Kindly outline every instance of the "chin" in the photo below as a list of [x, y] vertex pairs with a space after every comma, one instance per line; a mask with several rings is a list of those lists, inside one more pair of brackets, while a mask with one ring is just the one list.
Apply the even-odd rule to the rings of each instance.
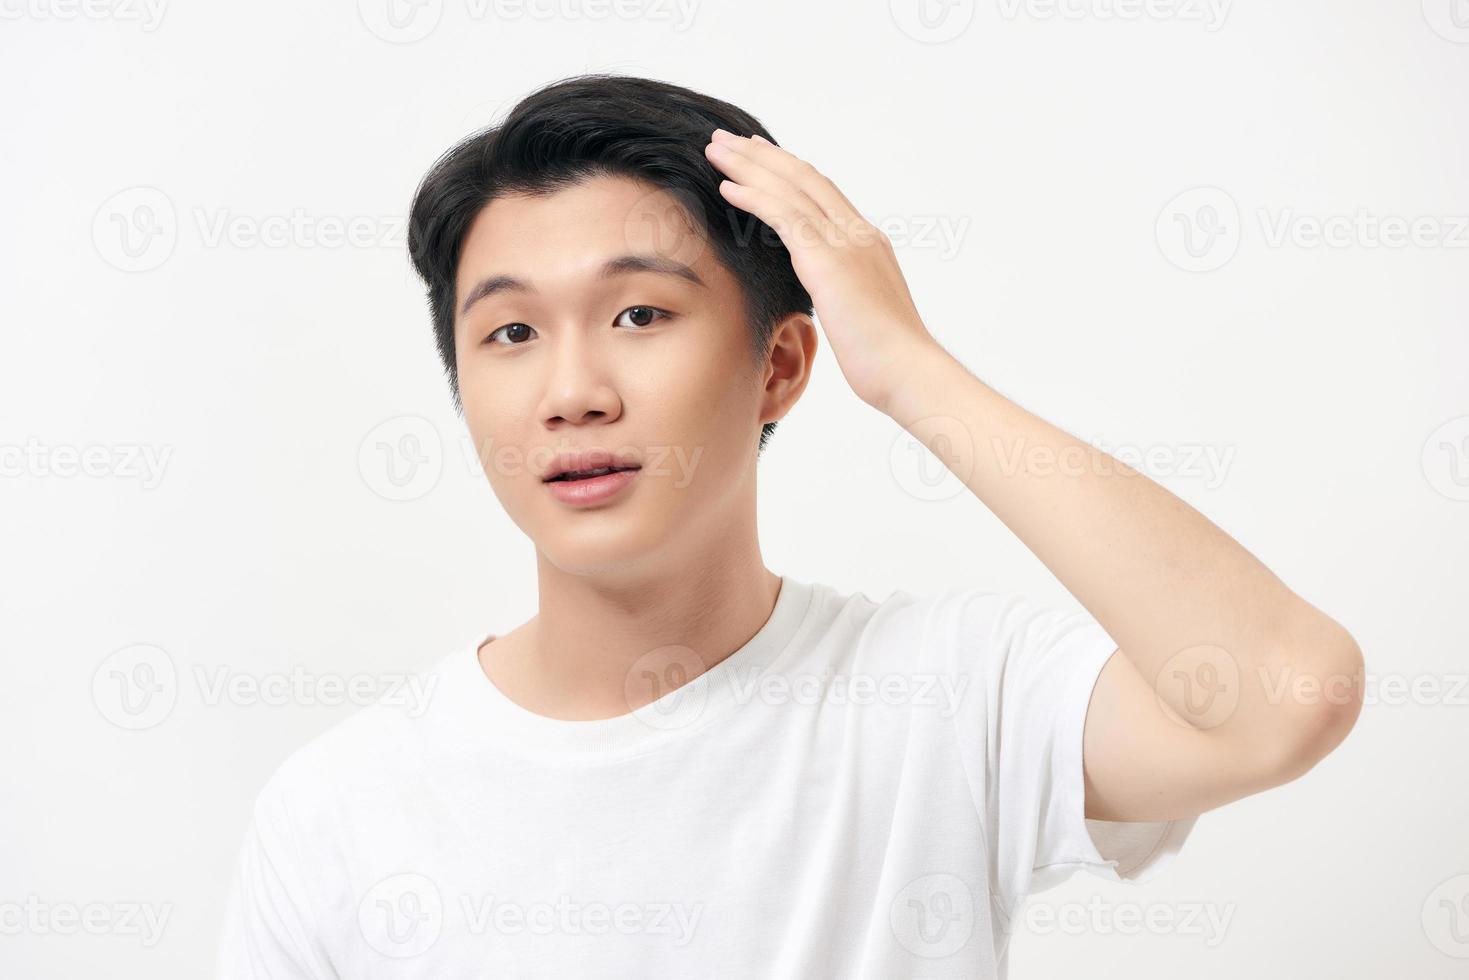
[[639, 566], [658, 550], [659, 529], [648, 526], [645, 520], [621, 520], [614, 508], [538, 515], [538, 533], [532, 535], [538, 551], [557, 568], [568, 573], [589, 575], [614, 572]]

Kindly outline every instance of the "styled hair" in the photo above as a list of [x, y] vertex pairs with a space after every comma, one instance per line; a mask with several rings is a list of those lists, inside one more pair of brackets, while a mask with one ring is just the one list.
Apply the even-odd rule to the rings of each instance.
[[[447, 374], [456, 410], [462, 413], [454, 340], [456, 273], [465, 236], [478, 213], [500, 194], [549, 194], [597, 176], [629, 176], [666, 191], [678, 202], [740, 285], [753, 358], [767, 356], [776, 323], [791, 313], [814, 314], [811, 297], [793, 270], [789, 253], [775, 232], [755, 216], [726, 202], [717, 187], [723, 176], [704, 156], [714, 128], [776, 141], [756, 118], [731, 104], [664, 81], [598, 72], [565, 78], [539, 88], [517, 103], [500, 123], [459, 141], [434, 163], [415, 192], [409, 218], [408, 247], [414, 267], [425, 283], [437, 348]], [[758, 451], [762, 453], [777, 424], [769, 421], [760, 431]]]

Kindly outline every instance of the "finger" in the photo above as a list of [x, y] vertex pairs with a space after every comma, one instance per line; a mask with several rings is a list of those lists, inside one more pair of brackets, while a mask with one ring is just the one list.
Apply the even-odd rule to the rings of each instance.
[[790, 196], [772, 192], [762, 188], [726, 179], [720, 182], [719, 191], [730, 203], [752, 214], [776, 231], [789, 251], [795, 252], [809, 245], [825, 241], [823, 229], [826, 219], [819, 213], [797, 205]]
[[788, 199], [792, 205], [807, 213], [812, 220], [827, 218], [824, 210], [798, 187], [783, 177], [754, 161], [739, 148], [726, 141], [712, 142], [706, 146], [706, 155], [716, 167], [737, 183]]
[[834, 183], [810, 163], [757, 134], [743, 143], [752, 159], [791, 182], [814, 200], [833, 221], [864, 220], [858, 211]]

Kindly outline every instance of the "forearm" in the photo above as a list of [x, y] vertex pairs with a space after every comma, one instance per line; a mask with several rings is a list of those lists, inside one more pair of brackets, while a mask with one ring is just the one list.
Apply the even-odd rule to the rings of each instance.
[[[939, 347], [915, 355], [903, 383], [878, 407], [920, 440], [1044, 563], [1095, 618], [1174, 711], [1195, 724], [1263, 742], [1295, 732], [1305, 718], [1314, 724], [1321, 713], [1296, 711], [1280, 685], [1308, 675], [1326, 683], [1355, 675], [1361, 659], [1350, 636], [1335, 622], [1298, 596], [1234, 539], [1159, 484], [1096, 447], [1084, 443], [1015, 404], [979, 380]], [[1227, 683], [1231, 660], [1239, 686], [1227, 718], [1203, 718], [1187, 683], [1168, 683], [1169, 676], [1209, 662], [1219, 683]]]

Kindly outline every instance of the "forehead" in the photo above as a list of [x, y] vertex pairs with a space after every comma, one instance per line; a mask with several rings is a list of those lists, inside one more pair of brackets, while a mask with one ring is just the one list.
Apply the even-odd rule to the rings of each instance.
[[718, 260], [709, 241], [674, 195], [653, 185], [622, 176], [597, 176], [546, 194], [508, 194], [495, 198], [477, 214], [464, 238], [456, 280], [460, 302], [481, 276], [505, 274], [527, 279], [533, 283], [569, 282], [590, 276], [608, 259], [625, 255], [658, 256], [688, 265], [715, 289], [733, 287], [733, 280]]

